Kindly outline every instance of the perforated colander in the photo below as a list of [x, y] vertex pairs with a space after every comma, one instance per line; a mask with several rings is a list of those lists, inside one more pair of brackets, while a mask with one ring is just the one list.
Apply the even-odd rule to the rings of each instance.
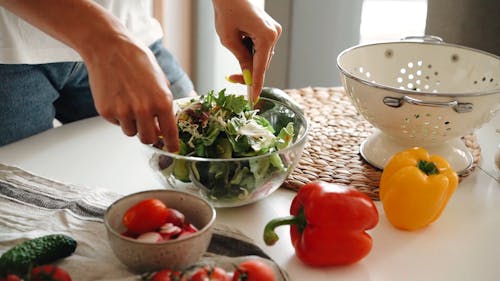
[[401, 41], [380, 43], [356, 46], [343, 51], [337, 58], [337, 65], [340, 71], [342, 83], [358, 111], [376, 128], [375, 132], [361, 144], [360, 152], [368, 162], [379, 168], [383, 168], [388, 159], [396, 152], [412, 146], [421, 146], [426, 148], [432, 153], [437, 153], [447, 158], [456, 171], [462, 172], [468, 169], [473, 162], [473, 157], [459, 138], [473, 131], [491, 119], [500, 109], [500, 58], [495, 55], [463, 46], [444, 43], [440, 38], [432, 36], [406, 38]]

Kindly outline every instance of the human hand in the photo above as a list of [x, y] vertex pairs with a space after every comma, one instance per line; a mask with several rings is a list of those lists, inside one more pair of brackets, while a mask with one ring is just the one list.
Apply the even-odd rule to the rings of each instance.
[[148, 144], [155, 143], [161, 135], [164, 139], [169, 152], [175, 152], [179, 151], [179, 143], [177, 126], [173, 109], [173, 97], [168, 87], [169, 83], [152, 53], [147, 47], [128, 38], [109, 46], [104, 50], [95, 51], [91, 58], [86, 58], [85, 62], [88, 68], [90, 85], [97, 111], [103, 117], [110, 122], [120, 126], [126, 135], [131, 136], [138, 134], [141, 142]]
[[[239, 61], [242, 71], [247, 73], [249, 70], [252, 75], [252, 85], [253, 101], [257, 100], [259, 96], [263, 86], [266, 71], [274, 52], [274, 48], [281, 34], [282, 30], [281, 25], [277, 22], [263, 10], [254, 4], [249, 0], [234, 0], [230, 1], [222, 0], [213, 0], [215, 15], [215, 26], [222, 44], [232, 52]], [[253, 57], [243, 42], [244, 37], [249, 37], [252, 41], [254, 45], [254, 53]], [[240, 83], [245, 84], [244, 78], [242, 74], [239, 74], [228, 77], [233, 81]]]

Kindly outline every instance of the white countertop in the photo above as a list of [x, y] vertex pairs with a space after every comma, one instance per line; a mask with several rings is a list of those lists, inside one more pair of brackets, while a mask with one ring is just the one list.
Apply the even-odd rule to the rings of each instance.
[[[384, 215], [380, 202], [376, 202], [380, 217], [379, 225], [370, 232], [374, 242], [374, 247], [368, 256], [354, 265], [318, 269], [305, 266], [295, 257], [288, 233], [289, 227], [280, 227], [277, 231], [281, 238], [275, 246], [267, 247], [261, 238], [264, 225], [272, 218], [288, 215], [289, 205], [296, 192], [280, 189], [262, 201], [243, 207], [217, 210], [218, 221], [235, 226], [251, 237], [281, 266], [286, 270], [293, 281], [312, 280], [383, 281], [400, 280], [500, 280], [500, 270], [497, 259], [500, 255], [500, 172], [494, 163], [494, 155], [500, 144], [500, 114], [476, 132], [482, 151], [480, 166], [461, 182], [440, 219], [428, 228], [413, 232], [398, 231], [390, 225]], [[119, 128], [110, 124], [98, 117], [65, 125], [24, 140], [0, 148], [0, 163], [16, 166], [40, 176], [63, 182], [81, 186], [110, 189], [118, 193], [127, 194], [141, 190], [163, 188], [154, 173], [149, 169], [141, 145], [136, 138], [125, 137]]]

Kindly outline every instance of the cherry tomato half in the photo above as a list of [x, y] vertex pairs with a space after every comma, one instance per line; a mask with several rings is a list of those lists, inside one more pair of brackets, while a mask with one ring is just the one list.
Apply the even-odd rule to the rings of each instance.
[[124, 225], [127, 229], [129, 233], [137, 234], [141, 234], [146, 232], [150, 232], [154, 231], [159, 228], [165, 223], [168, 216], [168, 209], [166, 205], [161, 201], [157, 199], [146, 199], [141, 201], [127, 210], [124, 216], [122, 221]]

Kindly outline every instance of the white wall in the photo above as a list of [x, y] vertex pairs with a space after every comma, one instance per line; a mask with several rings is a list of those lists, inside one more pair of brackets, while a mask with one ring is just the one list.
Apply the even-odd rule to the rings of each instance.
[[[275, 54], [266, 78], [265, 86], [271, 86], [281, 88], [295, 88], [311, 86], [340, 86], [338, 71], [336, 65], [336, 57], [342, 50], [359, 43], [359, 29], [361, 18], [362, 0], [311, 0], [307, 1], [279, 0], [267, 0], [265, 4], [266, 11], [283, 25], [284, 31], [278, 43]], [[192, 76], [199, 94], [209, 90], [227, 88], [232, 91], [242, 93], [246, 92], [246, 87], [228, 83], [224, 77], [230, 74], [241, 72], [238, 63], [231, 53], [220, 44], [213, 23], [213, 8], [210, 0], [194, 0], [195, 40], [195, 68]], [[264, 0], [255, 0], [259, 5], [264, 5]]]
[[283, 31], [275, 47], [275, 53], [272, 59], [266, 76], [265, 85], [275, 87], [282, 89], [289, 88], [289, 58], [290, 48], [291, 28], [292, 6], [292, 2], [289, 0], [268, 0], [265, 4], [266, 11], [277, 21], [281, 24]]
[[424, 34], [426, 11], [426, 0], [311, 0], [307, 1], [295, 0], [267, 0], [266, 5], [266, 10], [283, 25], [283, 34], [277, 45], [276, 52], [267, 76], [266, 85], [282, 88], [298, 88], [310, 86], [340, 86], [339, 74], [336, 64], [336, 59], [339, 53], [347, 48], [359, 44], [377, 41], [398, 40], [406, 36]]
[[[273, 1], [267, 1], [266, 7], [271, 15], [281, 15], [286, 18], [277, 19], [287, 27], [284, 31], [285, 41], [278, 44], [288, 44], [288, 53], [279, 55], [287, 57], [279, 59], [279, 63], [287, 65], [275, 66], [270, 70], [267, 83], [271, 86], [286, 88], [298, 88], [310, 86], [340, 86], [339, 74], [336, 65], [336, 58], [342, 50], [359, 43], [359, 29], [361, 17], [362, 0], [324, 0], [290, 1], [280, 1], [279, 5]], [[284, 6], [288, 6], [288, 15], [280, 11]], [[283, 76], [283, 71], [288, 72]], [[285, 75], [285, 81], [282, 80]]]
[[215, 30], [214, 21], [214, 14], [212, 2], [205, 0], [194, 0], [195, 32], [195, 68], [193, 80], [195, 87], [199, 94], [203, 94], [211, 90], [220, 90], [224, 88], [233, 93], [246, 94], [246, 87], [242, 85], [234, 84], [228, 82], [225, 77], [231, 74], [241, 73], [241, 69], [237, 60], [220, 42]]
[[[258, 4], [265, 7], [267, 12], [283, 25], [283, 33], [276, 47], [276, 51], [266, 77], [265, 85], [281, 88], [297, 88], [311, 86], [340, 86], [336, 65], [336, 57], [343, 50], [359, 43], [387, 40], [397, 40], [407, 35], [420, 35], [424, 33], [425, 21], [426, 0], [267, 0], [253, 0]], [[242, 93], [246, 92], [246, 87], [228, 83], [224, 77], [230, 74], [241, 72], [238, 63], [232, 54], [221, 45], [215, 31], [212, 2], [208, 0], [154, 0], [156, 4], [160, 3], [163, 7], [162, 18], [165, 34], [165, 43], [191, 77], [199, 93], [226, 88], [233, 92]]]
[[192, 0], [154, 0], [152, 2], [153, 14], [161, 23], [164, 33], [164, 38], [163, 43], [174, 56], [189, 76], [191, 76], [193, 71], [193, 29], [192, 4]]
[[409, 36], [419, 36], [424, 35], [425, 31], [426, 18], [427, 14], [427, 4], [426, 0], [365, 0], [363, 4], [362, 18], [360, 30], [360, 44], [384, 41], [394, 41]]

